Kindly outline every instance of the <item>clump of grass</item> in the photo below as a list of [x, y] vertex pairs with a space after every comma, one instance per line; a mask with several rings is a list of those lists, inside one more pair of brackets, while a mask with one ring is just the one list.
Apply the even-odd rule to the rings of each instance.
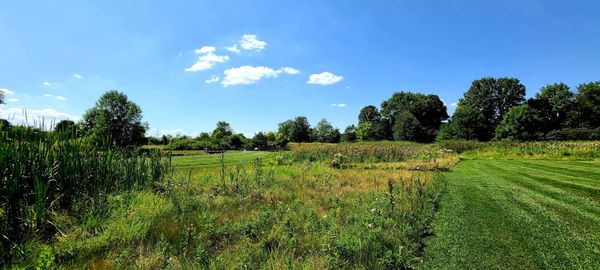
[[161, 158], [160, 153], [152, 152], [139, 156], [133, 151], [97, 147], [86, 140], [73, 135], [74, 131], [60, 132], [46, 132], [41, 129], [26, 127], [18, 127], [0, 133], [0, 204], [3, 214], [0, 221], [3, 262], [7, 263], [13, 258], [19, 258], [27, 255], [20, 251], [20, 243], [30, 239], [38, 238], [43, 240], [51, 238], [58, 229], [54, 224], [51, 213], [56, 212], [64, 212], [76, 217], [80, 214], [101, 211], [108, 194], [147, 187], [158, 181], [162, 180], [168, 169], [168, 165]]

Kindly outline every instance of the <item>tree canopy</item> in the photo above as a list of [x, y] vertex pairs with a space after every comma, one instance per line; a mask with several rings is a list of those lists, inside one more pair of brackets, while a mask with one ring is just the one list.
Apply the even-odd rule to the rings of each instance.
[[138, 105], [128, 99], [127, 95], [114, 89], [103, 94], [96, 103], [94, 107], [90, 109], [85, 113], [81, 122], [81, 128], [84, 134], [92, 137], [97, 143], [102, 144], [108, 143], [115, 146], [124, 148], [131, 145], [139, 145], [143, 143], [145, 138], [145, 133], [148, 127], [147, 123], [142, 123], [142, 110]]

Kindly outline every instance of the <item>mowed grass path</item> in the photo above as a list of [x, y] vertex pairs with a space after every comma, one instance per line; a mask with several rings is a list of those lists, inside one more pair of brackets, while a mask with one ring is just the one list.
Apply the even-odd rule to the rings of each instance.
[[464, 160], [448, 174], [447, 192], [442, 199], [439, 212], [434, 222], [435, 236], [429, 239], [424, 253], [423, 269], [600, 269], [600, 162], [531, 160], [525, 161], [503, 160]]

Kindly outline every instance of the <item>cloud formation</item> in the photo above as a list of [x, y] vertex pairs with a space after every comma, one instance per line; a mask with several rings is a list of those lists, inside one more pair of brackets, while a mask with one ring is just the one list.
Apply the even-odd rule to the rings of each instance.
[[73, 74], [73, 77], [77, 79], [82, 79], [82, 76], [79, 74]]
[[242, 52], [238, 49], [237, 44], [232, 45], [234, 46], [226, 47], [226, 48], [228, 51], [233, 52], [237, 54], [239, 54]]
[[12, 103], [17, 102], [18, 102], [18, 99], [16, 98], [11, 98], [7, 99], [7, 101]]
[[264, 49], [267, 45], [268, 44], [264, 41], [258, 40], [256, 35], [246, 34], [244, 34], [239, 42], [239, 43], [241, 47], [242, 48], [246, 50], [251, 50], [260, 51]]
[[58, 100], [64, 101], [68, 100], [64, 97], [62, 96], [55, 96], [57, 97], [53, 97]]
[[286, 67], [276, 70], [269, 67], [259, 66], [239, 66], [241, 67], [227, 69], [224, 72], [225, 77], [221, 83], [224, 87], [232, 85], [246, 85], [253, 84], [260, 80], [264, 78], [277, 77], [279, 74], [284, 73], [293, 75], [298, 73], [298, 70], [290, 67]]
[[215, 83], [220, 81], [220, 78], [218, 76], [212, 75], [210, 79], [205, 80], [205, 83], [208, 84]]
[[[4, 108], [0, 107], [0, 118], [7, 119], [13, 123], [18, 124], [26, 124], [30, 125], [37, 124], [43, 122], [47, 125], [53, 122], [57, 122], [60, 120], [78, 120], [79, 117], [68, 114], [69, 113], [59, 112], [51, 108], [41, 109], [27, 109], [16, 107]], [[27, 123], [24, 121], [28, 121]]]
[[343, 107], [345, 107], [348, 105], [344, 103], [334, 104], [336, 103], [332, 104], [329, 106], [336, 107], [341, 107], [339, 108]]
[[212, 69], [216, 63], [223, 63], [229, 60], [229, 56], [225, 55], [219, 55], [215, 54], [216, 48], [212, 46], [204, 46], [194, 51], [197, 54], [202, 54], [198, 58], [197, 62], [188, 68], [185, 69], [185, 71], [190, 72]]
[[334, 84], [342, 80], [344, 76], [335, 75], [329, 72], [324, 72], [317, 74], [313, 74], [309, 76], [309, 80], [307, 82], [308, 84], [329, 85]]

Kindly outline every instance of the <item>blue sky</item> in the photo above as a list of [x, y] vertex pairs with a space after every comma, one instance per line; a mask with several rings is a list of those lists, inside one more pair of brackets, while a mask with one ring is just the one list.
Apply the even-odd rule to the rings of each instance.
[[275, 130], [278, 123], [298, 115], [306, 115], [313, 124], [325, 117], [341, 129], [355, 122], [360, 108], [370, 104], [378, 105], [398, 90], [437, 94], [445, 101], [450, 112], [474, 79], [489, 76], [508, 76], [520, 78], [531, 97], [544, 84], [563, 81], [574, 89], [578, 83], [600, 80], [600, 21], [598, 1], [337, 1], [43, 1], [3, 1], [0, 10], [0, 86], [6, 93], [7, 105], [0, 105], [0, 117], [19, 121], [24, 107], [30, 117], [65, 118], [78, 119], [107, 90], [116, 89], [124, 92], [142, 108], [145, 121], [151, 125], [150, 135], [169, 133], [195, 134], [202, 131], [211, 131], [219, 119], [230, 122], [235, 131], [250, 135], [257, 131]]

